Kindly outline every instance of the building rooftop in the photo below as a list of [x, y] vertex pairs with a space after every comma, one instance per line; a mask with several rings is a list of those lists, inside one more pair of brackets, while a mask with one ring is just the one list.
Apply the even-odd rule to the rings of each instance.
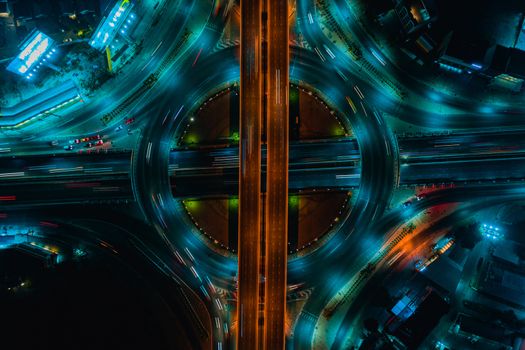
[[518, 306], [525, 307], [525, 275], [517, 272], [516, 269], [512, 269], [499, 263], [495, 260], [484, 272], [480, 277], [479, 284], [479, 290], [486, 294], [491, 296], [499, 300]]
[[459, 330], [463, 332], [476, 335], [490, 340], [497, 341], [502, 341], [504, 337], [505, 333], [505, 329], [496, 325], [485, 322], [466, 314], [459, 314], [456, 322], [459, 326]]
[[516, 249], [512, 243], [502, 241], [494, 246], [494, 250], [492, 254], [493, 257], [503, 262], [508, 263], [512, 265], [518, 265], [520, 259], [517, 255], [515, 249]]
[[461, 267], [447, 256], [441, 256], [434, 262], [427, 267], [422, 273], [425, 277], [439, 287], [448, 292], [452, 293], [455, 291], [460, 279], [462, 270]]
[[522, 78], [525, 77], [525, 51], [517, 49], [505, 47], [498, 45], [495, 50], [494, 54], [490, 68], [494, 70], [502, 73], [506, 73], [510, 75]]
[[433, 329], [438, 323], [442, 316], [443, 316], [449, 311], [449, 304], [440, 296], [434, 291], [432, 291], [419, 306], [413, 315], [400, 327], [396, 330], [395, 335], [400, 339], [411, 349], [416, 349]]

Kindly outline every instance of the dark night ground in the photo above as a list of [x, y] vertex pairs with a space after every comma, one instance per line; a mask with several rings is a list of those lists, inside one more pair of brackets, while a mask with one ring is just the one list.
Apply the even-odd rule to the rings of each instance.
[[[43, 269], [40, 262], [9, 250], [0, 251], [0, 265], [2, 269], [0, 276], [0, 302], [1, 318], [0, 335], [3, 349], [185, 349], [187, 340], [174, 320], [175, 316], [165, 305], [160, 297], [147, 284], [131, 271], [123, 269], [115, 260], [102, 262], [97, 256], [97, 262], [89, 261], [63, 263], [52, 269]], [[32, 281], [31, 287], [16, 293], [6, 292], [8, 286], [19, 282], [17, 277], [26, 275]]]

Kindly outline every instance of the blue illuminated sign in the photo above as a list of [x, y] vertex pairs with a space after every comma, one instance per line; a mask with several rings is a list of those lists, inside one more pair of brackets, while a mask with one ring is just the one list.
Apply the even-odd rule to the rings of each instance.
[[134, 5], [127, 0], [123, 0], [118, 2], [112, 9], [107, 17], [100, 23], [90, 41], [90, 45], [97, 50], [104, 50], [118, 33], [125, 34], [127, 28], [126, 24], [122, 30], [121, 27], [124, 23], [130, 23], [134, 16], [130, 12], [133, 6]]
[[[38, 63], [45, 54], [48, 59], [56, 52], [56, 49], [51, 49], [54, 42], [50, 37], [39, 31], [36, 31], [22, 44], [21, 51], [17, 57], [7, 66], [7, 70], [30, 79], [42, 63]], [[43, 61], [47, 60], [43, 57]]]
[[498, 239], [503, 238], [503, 235], [499, 228], [492, 225], [483, 224], [481, 227], [481, 232], [483, 236], [492, 239]]

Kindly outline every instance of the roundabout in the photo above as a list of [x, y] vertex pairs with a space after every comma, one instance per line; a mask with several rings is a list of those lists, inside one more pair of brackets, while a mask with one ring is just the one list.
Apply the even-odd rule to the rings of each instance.
[[[142, 47], [128, 63], [119, 60], [119, 55], [130, 55], [125, 45], [94, 52], [84, 39], [70, 43], [107, 63], [106, 79], [81, 100], [85, 106], [54, 117], [51, 130], [37, 118], [24, 130], [7, 132], [0, 142], [0, 253], [5, 281], [0, 283], [0, 293], [18, 293], [39, 294], [31, 286], [42, 285], [42, 298], [56, 304], [69, 295], [93, 299], [78, 306], [90, 319], [110, 308], [126, 312], [116, 296], [129, 290], [124, 305], [138, 299], [143, 317], [120, 319], [109, 313], [105, 323], [124, 323], [115, 336], [130, 330], [134, 344], [143, 348], [153, 341], [134, 326], [139, 323], [161, 341], [158, 349], [231, 349], [441, 349], [469, 349], [473, 338], [482, 350], [492, 344], [466, 326], [466, 321], [505, 331], [494, 343], [509, 347], [523, 332], [520, 287], [525, 280], [522, 229], [525, 139], [521, 90], [496, 90], [498, 76], [516, 68], [509, 63], [502, 73], [496, 64], [442, 71], [445, 51], [424, 57], [406, 42], [417, 39], [399, 32], [386, 43], [380, 19], [391, 23], [404, 12], [405, 0], [389, 6], [379, 17], [371, 18], [361, 3], [342, 0], [160, 1], [132, 5], [145, 10], [136, 30], [114, 35], [134, 48]], [[43, 272], [28, 258], [18, 259], [13, 252], [38, 254]], [[60, 284], [61, 292], [53, 299], [48, 287], [63, 278], [75, 285]], [[463, 95], [443, 86], [445, 81], [472, 88]], [[11, 316], [31, 314], [26, 306], [7, 307]], [[107, 340], [113, 332], [81, 323]], [[415, 33], [435, 34], [426, 21]], [[428, 312], [430, 305], [442, 305], [440, 312]], [[98, 296], [97, 282], [109, 289]], [[490, 81], [490, 87], [478, 88], [480, 80]], [[497, 53], [508, 52], [520, 57], [518, 51], [498, 49]], [[57, 79], [60, 67], [50, 67]], [[437, 16], [428, 5], [429, 17]], [[110, 73], [112, 65], [123, 64]]]

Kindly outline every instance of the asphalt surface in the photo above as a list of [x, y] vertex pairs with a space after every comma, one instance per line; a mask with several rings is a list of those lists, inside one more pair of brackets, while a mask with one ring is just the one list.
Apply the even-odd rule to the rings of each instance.
[[262, 215], [261, 210], [261, 144], [263, 97], [262, 28], [262, 0], [248, 0], [241, 3], [240, 93], [240, 144], [239, 193], [238, 268], [237, 320], [239, 326], [237, 334], [237, 345], [239, 349], [259, 349], [259, 317], [260, 251]]
[[265, 295], [264, 299], [265, 349], [284, 349], [285, 343], [285, 333], [287, 277], [288, 235], [288, 198], [289, 126], [289, 46], [288, 2], [279, 0], [268, 0], [268, 30], [267, 41], [268, 45], [267, 102], [266, 128], [267, 144], [266, 192], [265, 209]]
[[[52, 204], [85, 202], [133, 200], [131, 184], [131, 152], [110, 152], [108, 153], [61, 154], [50, 156], [39, 155], [0, 158], [2, 183], [0, 190], [2, 196], [16, 196], [16, 201], [6, 201], [4, 205]], [[523, 133], [492, 133], [470, 133], [402, 138], [398, 139], [400, 159], [399, 184], [404, 185], [428, 185], [445, 183], [474, 184], [480, 181], [521, 181], [525, 176]], [[361, 174], [361, 158], [356, 139], [341, 139], [302, 142], [290, 144], [289, 189], [295, 192], [308, 189], [354, 189], [359, 186]], [[234, 195], [238, 194], [238, 149], [234, 147], [179, 151], [170, 152], [169, 163], [170, 185], [174, 196], [179, 198]], [[262, 191], [266, 189], [266, 147], [262, 147]]]

